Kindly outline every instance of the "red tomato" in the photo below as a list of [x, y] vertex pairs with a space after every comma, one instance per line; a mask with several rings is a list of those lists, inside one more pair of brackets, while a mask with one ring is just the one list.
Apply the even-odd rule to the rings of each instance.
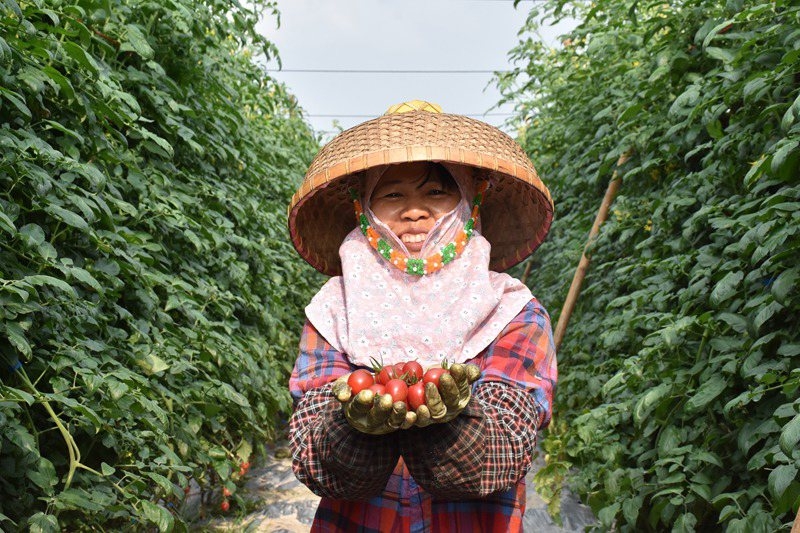
[[226, 500], [223, 500], [220, 505], [222, 511], [225, 512], [229, 511], [230, 507], [230, 503]]
[[402, 401], [405, 403], [408, 391], [408, 387], [404, 381], [396, 378], [392, 379], [385, 385], [386, 393], [391, 395], [393, 402]]
[[423, 378], [423, 382], [426, 383], [431, 382], [435, 384], [438, 389], [440, 377], [444, 374], [449, 372], [448, 370], [440, 367], [430, 368], [424, 375]]
[[348, 379], [348, 385], [351, 389], [353, 395], [357, 394], [361, 391], [368, 388], [374, 384], [374, 379], [372, 374], [368, 371], [364, 369], [358, 369], [352, 373]]
[[404, 367], [405, 363], [394, 363], [396, 364], [392, 365], [394, 369], [394, 377], [400, 379], [404, 372]]
[[376, 376], [376, 382], [380, 384], [385, 385], [392, 379], [399, 377], [399, 374], [396, 375], [394, 365], [385, 365], [378, 373]]
[[384, 384], [376, 383], [368, 388], [371, 390], [377, 395], [386, 393]]
[[416, 361], [409, 361], [404, 364], [403, 369], [403, 373], [407, 375], [406, 380], [415, 383], [422, 380], [423, 376], [423, 369], [420, 363]]
[[408, 387], [408, 392], [407, 397], [408, 403], [412, 410], [417, 410], [420, 406], [425, 404], [425, 391], [424, 387], [425, 383], [423, 381], [419, 381], [414, 384]]

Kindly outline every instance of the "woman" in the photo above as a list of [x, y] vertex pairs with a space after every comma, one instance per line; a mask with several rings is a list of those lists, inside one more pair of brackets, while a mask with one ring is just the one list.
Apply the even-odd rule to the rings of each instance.
[[[525, 506], [525, 476], [533, 456], [537, 431], [548, 424], [557, 369], [548, 314], [522, 283], [500, 272], [525, 258], [543, 241], [552, 220], [552, 200], [526, 155], [514, 141], [495, 128], [466, 117], [444, 114], [438, 106], [416, 101], [393, 107], [386, 115], [341, 133], [317, 155], [288, 211], [293, 244], [304, 259], [331, 278], [309, 304], [298, 357], [289, 385], [296, 405], [289, 429], [296, 477], [322, 498], [312, 531], [520, 531]], [[453, 365], [437, 387], [426, 386], [426, 405], [412, 412], [390, 398], [366, 391], [353, 395], [345, 379], [358, 367], [368, 367], [374, 359], [388, 365], [417, 359], [423, 366], [439, 366], [444, 359]]]

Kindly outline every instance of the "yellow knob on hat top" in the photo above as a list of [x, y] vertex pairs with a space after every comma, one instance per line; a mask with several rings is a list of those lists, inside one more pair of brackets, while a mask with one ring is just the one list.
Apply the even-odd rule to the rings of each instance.
[[424, 111], [434, 113], [441, 113], [442, 109], [440, 105], [420, 100], [414, 100], [393, 105], [385, 112], [385, 115], [405, 113], [415, 111]]

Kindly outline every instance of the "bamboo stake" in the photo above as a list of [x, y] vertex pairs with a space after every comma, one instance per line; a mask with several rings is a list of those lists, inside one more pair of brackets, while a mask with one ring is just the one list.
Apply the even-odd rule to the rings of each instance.
[[588, 268], [589, 260], [586, 251], [599, 232], [600, 225], [607, 219], [609, 208], [615, 197], [621, 181], [618, 170], [629, 158], [631, 154], [630, 150], [623, 153], [618, 160], [600, 207], [590, 232], [580, 261], [575, 273], [560, 315], [556, 328], [554, 336], [556, 351], [560, 347], [571, 315], [573, 311], [584, 279]]
[[798, 512], [795, 518], [791, 531], [791, 533], [800, 533], [800, 508], [798, 508]]

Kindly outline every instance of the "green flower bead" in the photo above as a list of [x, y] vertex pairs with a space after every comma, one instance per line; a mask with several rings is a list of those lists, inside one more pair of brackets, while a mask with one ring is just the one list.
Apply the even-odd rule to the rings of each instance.
[[423, 275], [425, 270], [423, 260], [418, 258], [409, 258], [406, 263], [406, 273], [414, 275]]
[[391, 247], [385, 240], [381, 239], [378, 242], [377, 249], [381, 256], [390, 261], [391, 255]]
[[450, 243], [444, 247], [441, 251], [442, 259], [442, 263], [446, 264], [454, 260], [456, 255], [456, 250], [455, 243]]

